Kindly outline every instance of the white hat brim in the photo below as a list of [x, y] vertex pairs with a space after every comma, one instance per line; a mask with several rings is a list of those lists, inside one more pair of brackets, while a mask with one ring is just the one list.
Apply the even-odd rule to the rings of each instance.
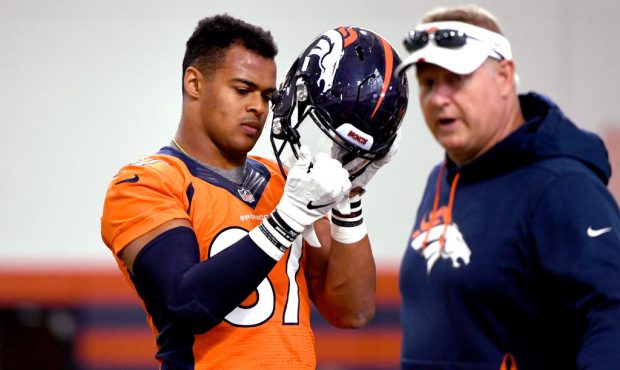
[[489, 48], [480, 43], [476, 42], [471, 42], [474, 40], [468, 40], [467, 44], [458, 48], [449, 48], [437, 46], [434, 41], [430, 41], [427, 45], [408, 56], [396, 69], [396, 74], [400, 75], [409, 67], [414, 64], [421, 63], [428, 63], [436, 65], [457, 74], [464, 75], [469, 74], [473, 72], [482, 65], [489, 55]]

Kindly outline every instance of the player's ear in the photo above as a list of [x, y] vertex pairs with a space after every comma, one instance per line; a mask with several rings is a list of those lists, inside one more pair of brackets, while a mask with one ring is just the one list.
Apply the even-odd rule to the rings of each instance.
[[186, 95], [194, 98], [198, 98], [200, 92], [203, 79], [203, 76], [201, 72], [195, 68], [190, 66], [186, 70], [183, 79], [183, 88]]

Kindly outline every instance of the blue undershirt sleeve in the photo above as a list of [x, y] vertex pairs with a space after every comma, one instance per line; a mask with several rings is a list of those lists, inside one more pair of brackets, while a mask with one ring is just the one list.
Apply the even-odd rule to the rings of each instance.
[[198, 244], [194, 231], [187, 227], [178, 227], [166, 231], [155, 238], [144, 247], [137, 256], [134, 262], [132, 279], [156, 326], [166, 325], [170, 320], [189, 329], [195, 333], [203, 333], [218, 324], [229, 313], [254, 291], [275, 265], [276, 261], [257, 246], [249, 236], [245, 236], [220, 252], [204, 261], [200, 261]]

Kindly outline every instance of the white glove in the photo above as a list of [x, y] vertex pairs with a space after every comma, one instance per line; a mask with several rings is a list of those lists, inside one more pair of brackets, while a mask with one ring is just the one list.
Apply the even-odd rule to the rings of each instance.
[[[352, 182], [351, 188], [357, 188], [355, 187], [365, 188], [369, 182], [379, 169], [390, 161], [398, 151], [401, 134], [400, 128], [399, 129], [388, 153], [383, 157], [377, 160], [371, 161], [366, 167], [361, 174], [356, 177]], [[339, 159], [343, 157], [347, 152], [345, 149], [334, 143], [332, 147], [332, 158]], [[357, 158], [350, 162], [353, 164], [348, 164], [347, 167], [353, 166], [357, 166], [356, 161], [365, 161], [361, 158]]]
[[318, 153], [312, 163], [311, 156], [308, 148], [302, 144], [299, 150], [299, 158], [288, 173], [287, 180], [282, 198], [276, 208], [292, 229], [300, 233], [309, 225], [324, 215], [330, 210], [334, 203], [346, 197], [351, 187], [348, 173], [337, 160], [333, 159], [326, 153]]
[[321, 246], [320, 242], [314, 228], [314, 224], [311, 224], [306, 227], [302, 233], [302, 236], [305, 241], [311, 246], [315, 248], [320, 248]]

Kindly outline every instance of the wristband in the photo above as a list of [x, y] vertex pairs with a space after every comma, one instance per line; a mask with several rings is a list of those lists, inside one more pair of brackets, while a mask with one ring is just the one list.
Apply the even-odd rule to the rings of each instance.
[[279, 260], [292, 244], [294, 240], [301, 234], [292, 229], [282, 218], [278, 213], [276, 209], [256, 227], [249, 232], [249, 234], [252, 239], [261, 249], [275, 260]]
[[351, 213], [347, 215], [342, 214], [336, 210], [332, 210], [332, 215], [331, 236], [336, 241], [345, 244], [349, 244], [357, 242], [367, 235], [367, 230], [362, 216], [361, 199], [360, 194], [350, 198]]

